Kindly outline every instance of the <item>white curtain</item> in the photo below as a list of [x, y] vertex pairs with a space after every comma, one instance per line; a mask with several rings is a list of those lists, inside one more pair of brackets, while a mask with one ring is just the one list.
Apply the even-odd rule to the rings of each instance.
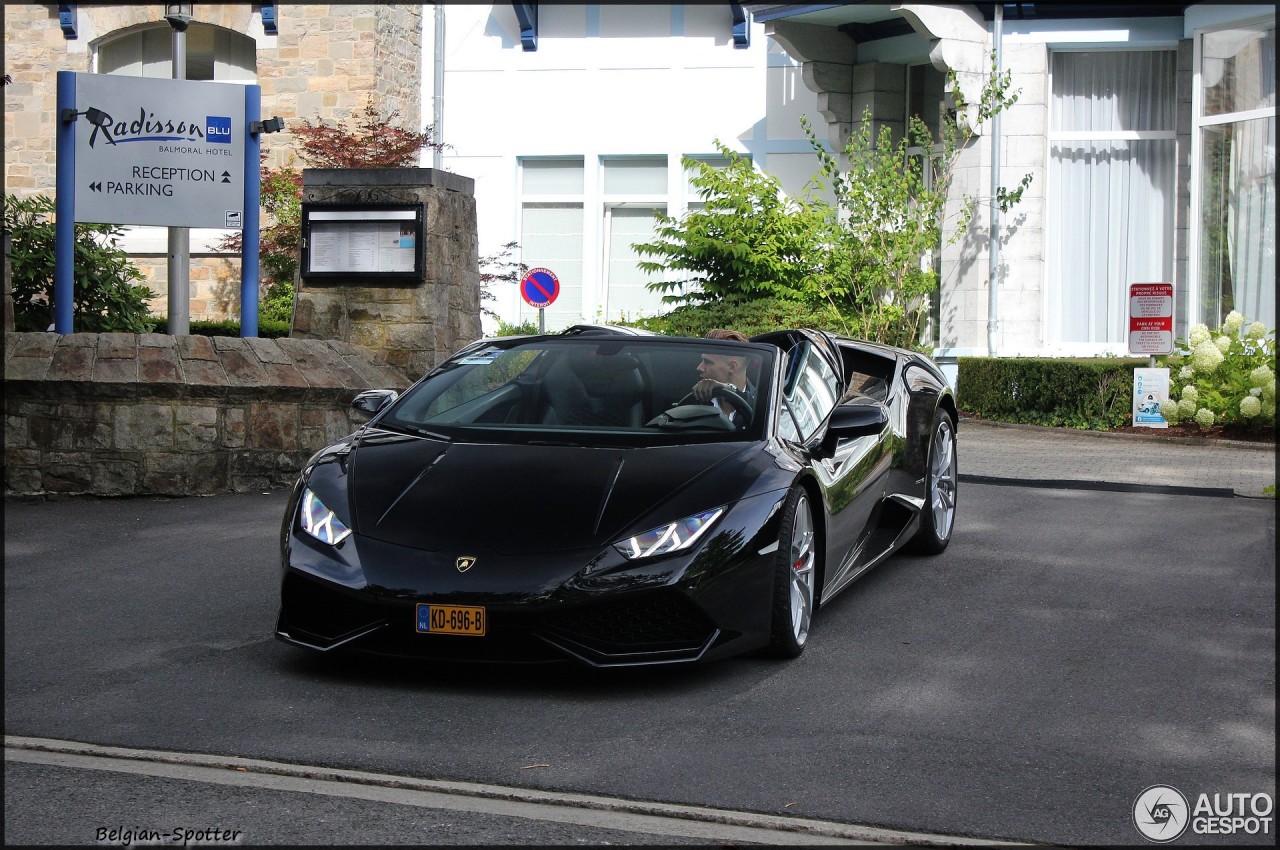
[[1049, 288], [1056, 341], [1068, 343], [1122, 343], [1126, 341], [1127, 291], [1129, 283], [1173, 281], [1176, 151], [1174, 138], [1122, 138], [1135, 132], [1172, 134], [1176, 127], [1176, 65], [1173, 51], [1121, 51], [1053, 54], [1052, 132], [1073, 134], [1071, 139], [1058, 138], [1051, 145], [1050, 180]]
[[[1275, 157], [1275, 115], [1268, 117], [1251, 117], [1208, 126], [1201, 132], [1201, 284], [1204, 296], [1205, 321], [1214, 325], [1233, 309], [1272, 328], [1276, 328], [1275, 241], [1276, 236]], [[1261, 31], [1239, 30], [1205, 36], [1225, 58], [1214, 59], [1215, 65], [1231, 73], [1218, 73], [1216, 84], [1206, 78], [1206, 103], [1225, 103], [1236, 109], [1258, 110], [1275, 107], [1275, 29]], [[1230, 42], [1233, 50], [1223, 51], [1221, 42]]]

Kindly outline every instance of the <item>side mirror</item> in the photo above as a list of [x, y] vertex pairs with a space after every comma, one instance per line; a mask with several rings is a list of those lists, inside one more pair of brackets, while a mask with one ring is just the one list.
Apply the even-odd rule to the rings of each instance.
[[862, 397], [855, 399], [850, 403], [839, 406], [832, 412], [823, 441], [824, 454], [834, 451], [837, 440], [879, 435], [888, 424], [889, 418], [885, 405], [871, 398]]
[[372, 389], [360, 392], [354, 398], [351, 404], [353, 410], [371, 417], [393, 402], [398, 396], [398, 391], [386, 389]]

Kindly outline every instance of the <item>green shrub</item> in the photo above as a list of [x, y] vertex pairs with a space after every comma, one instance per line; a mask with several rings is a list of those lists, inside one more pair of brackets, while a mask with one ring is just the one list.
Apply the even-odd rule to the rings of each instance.
[[[240, 337], [240, 321], [232, 319], [218, 321], [195, 320], [189, 321], [189, 331], [190, 335]], [[258, 336], [265, 338], [277, 338], [288, 337], [290, 333], [290, 323], [275, 320], [259, 318]], [[154, 332], [163, 334], [167, 332], [167, 319], [153, 317], [156, 324]]]
[[[157, 294], [134, 281], [143, 279], [142, 273], [131, 263], [117, 241], [124, 233], [118, 225], [79, 223], [74, 226], [73, 318], [74, 330], [84, 332], [148, 332], [154, 325], [147, 302]], [[54, 322], [55, 254], [55, 200], [42, 194], [20, 199], [13, 195], [6, 195], [4, 201], [4, 227], [11, 235], [10, 258], [15, 329], [19, 331], [45, 331]]]
[[963, 357], [958, 359], [956, 396], [962, 411], [982, 418], [1000, 421], [1093, 430], [1107, 430], [1132, 423], [1133, 368], [1147, 365], [1146, 361], [1133, 359], [980, 358]]
[[808, 327], [846, 334], [847, 321], [830, 308], [822, 305], [807, 305], [799, 302], [774, 298], [741, 299], [727, 298], [704, 304], [681, 306], [666, 314], [632, 320], [619, 320], [617, 324], [635, 327], [669, 335], [699, 337], [712, 328], [725, 328], [737, 330], [749, 336], [786, 328]]
[[1159, 365], [1170, 368], [1170, 399], [1161, 405], [1161, 413], [1170, 424], [1195, 421], [1202, 429], [1218, 425], [1241, 426], [1248, 430], [1264, 430], [1275, 426], [1275, 389], [1276, 357], [1275, 334], [1259, 322], [1248, 323], [1238, 311], [1232, 311], [1218, 330], [1211, 333], [1205, 324], [1197, 324], [1191, 329], [1186, 340], [1179, 340], [1175, 353], [1159, 360]]

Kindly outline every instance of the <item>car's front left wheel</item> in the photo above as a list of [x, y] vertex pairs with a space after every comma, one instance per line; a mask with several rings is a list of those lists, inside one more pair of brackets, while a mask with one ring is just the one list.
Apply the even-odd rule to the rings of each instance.
[[808, 495], [802, 487], [796, 486], [788, 495], [783, 512], [774, 572], [771, 637], [768, 653], [774, 657], [793, 658], [801, 654], [807, 642], [812, 616], [817, 600], [817, 554], [815, 528]]

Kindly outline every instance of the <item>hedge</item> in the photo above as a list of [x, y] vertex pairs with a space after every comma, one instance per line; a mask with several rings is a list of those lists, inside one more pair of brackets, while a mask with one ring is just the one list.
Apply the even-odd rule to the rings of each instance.
[[976, 417], [1007, 422], [1068, 427], [1087, 430], [1107, 430], [1132, 423], [1133, 368], [1147, 366], [1147, 359], [1112, 359], [994, 358], [962, 357], [957, 360], [956, 396], [961, 410]]

